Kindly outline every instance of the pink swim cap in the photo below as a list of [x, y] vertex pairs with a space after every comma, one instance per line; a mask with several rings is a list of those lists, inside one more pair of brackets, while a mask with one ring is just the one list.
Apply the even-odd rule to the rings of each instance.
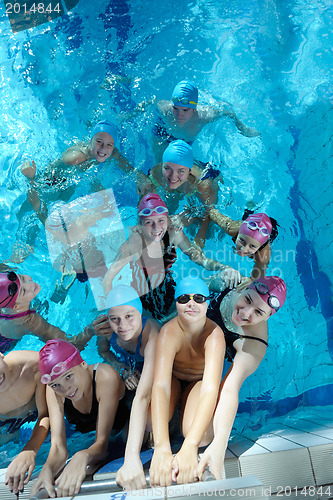
[[63, 373], [83, 362], [83, 360], [77, 348], [68, 342], [60, 339], [54, 339], [48, 341], [39, 353], [39, 368], [41, 375], [41, 382], [44, 384], [48, 384]]
[[246, 220], [242, 224], [239, 230], [239, 234], [243, 234], [251, 237], [256, 240], [262, 245], [269, 239], [272, 229], [272, 224], [270, 218], [264, 213], [256, 213], [248, 216]]
[[7, 273], [0, 273], [0, 308], [10, 308], [14, 307], [19, 292], [20, 286], [20, 281], [18, 275], [14, 271], [10, 271]]
[[167, 207], [165, 203], [158, 194], [153, 193], [149, 193], [143, 197], [139, 205], [138, 210], [138, 214], [140, 218], [148, 217], [152, 215], [154, 216], [163, 214], [167, 216], [168, 215], [168, 211]]
[[287, 291], [285, 282], [279, 277], [275, 276], [266, 276], [258, 279], [251, 283], [247, 288], [255, 290], [266, 303], [266, 304], [270, 306], [273, 314], [282, 307], [285, 301]]

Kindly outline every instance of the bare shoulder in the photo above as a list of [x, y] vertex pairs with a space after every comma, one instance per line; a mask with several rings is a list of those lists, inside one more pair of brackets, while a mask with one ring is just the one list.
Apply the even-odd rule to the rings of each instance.
[[27, 369], [31, 367], [38, 368], [39, 352], [30, 350], [26, 350], [22, 351], [12, 351], [8, 353], [5, 357], [5, 361], [9, 366], [20, 365]]
[[62, 161], [66, 164], [72, 165], [76, 165], [81, 163], [87, 160], [89, 156], [88, 151], [88, 146], [84, 143], [80, 142], [70, 147], [63, 153], [62, 157]]
[[157, 337], [161, 327], [158, 321], [154, 320], [156, 319], [148, 318], [150, 319], [147, 319], [144, 330], [144, 334], [146, 331], [148, 334], [148, 335], [152, 336], [152, 335]]
[[[96, 371], [96, 382], [97, 384], [105, 382], [109, 382], [110, 380], [114, 380], [118, 379], [119, 375], [117, 371], [110, 365], [105, 363], [99, 363], [97, 368]], [[93, 369], [93, 365], [89, 365], [89, 369]]]

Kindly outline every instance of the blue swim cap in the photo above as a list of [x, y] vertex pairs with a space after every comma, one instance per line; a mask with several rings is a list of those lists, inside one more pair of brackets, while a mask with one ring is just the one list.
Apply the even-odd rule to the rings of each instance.
[[189, 108], [196, 109], [198, 101], [198, 91], [197, 87], [194, 82], [187, 80], [183, 80], [176, 85], [173, 91], [171, 99], [174, 105]]
[[192, 148], [189, 144], [182, 140], [175, 140], [170, 143], [166, 149], [163, 154], [163, 163], [167, 162], [172, 163], [179, 165], [184, 166], [190, 169], [193, 167], [193, 155]]
[[[185, 278], [184, 278], [176, 285], [175, 294], [175, 299], [184, 294], [201, 294], [208, 298], [210, 293], [209, 289], [206, 283], [202, 279], [195, 277], [190, 276]], [[207, 307], [209, 304], [209, 300], [207, 300]]]
[[127, 305], [133, 307], [138, 310], [139, 313], [142, 314], [142, 304], [138, 295], [134, 288], [126, 285], [116, 285], [108, 294], [106, 300], [106, 309], [108, 310], [113, 307]]
[[103, 121], [98, 122], [91, 132], [91, 134], [90, 138], [92, 139], [97, 133], [101, 132], [105, 132], [109, 134], [113, 139], [115, 144], [116, 144], [118, 135], [116, 126], [112, 123], [107, 120], [103, 120]]

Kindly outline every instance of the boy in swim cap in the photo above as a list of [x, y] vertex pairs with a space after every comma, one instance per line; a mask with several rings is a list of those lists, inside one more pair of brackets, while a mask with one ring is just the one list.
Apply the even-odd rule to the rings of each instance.
[[35, 466], [35, 458], [40, 447], [48, 434], [49, 428], [49, 421], [45, 393], [45, 387], [41, 384], [38, 366], [38, 352], [27, 350], [25, 351], [14, 351], [6, 355], [0, 354], [0, 444], [2, 445], [9, 441], [13, 442], [19, 440], [19, 432], [22, 425], [27, 422], [36, 421], [30, 438], [21, 451], [7, 468], [5, 483], [14, 494], [18, 494], [29, 481]]
[[286, 284], [280, 277], [272, 276], [266, 276], [255, 280], [242, 292], [226, 289], [219, 293], [219, 297], [213, 299], [208, 314], [223, 330], [226, 341], [226, 353], [232, 364], [221, 384], [218, 404], [213, 419], [213, 425], [207, 434], [208, 441], [213, 440], [201, 457], [198, 469], [199, 477], [203, 472], [208, 465], [212, 474], [218, 479], [222, 479], [224, 458], [230, 434], [237, 411], [239, 398], [239, 391], [245, 379], [257, 369], [265, 355], [268, 344], [268, 337], [267, 320], [283, 306], [286, 298]]
[[[40, 285], [34, 282], [30, 276], [16, 273], [11, 269], [6, 273], [0, 273], [0, 351], [5, 352], [13, 348], [17, 342], [25, 335], [35, 335], [45, 342], [50, 339], [58, 338], [67, 339], [66, 333], [59, 328], [51, 324], [33, 309], [31, 307], [31, 303], [41, 290]], [[105, 322], [99, 318], [96, 319], [94, 325], [89, 325], [80, 333], [74, 336], [70, 339], [79, 349], [83, 349], [87, 342], [91, 339], [94, 334], [105, 330]]]
[[[213, 414], [216, 404], [223, 364], [225, 348], [224, 336], [220, 327], [206, 317], [209, 293], [209, 289], [205, 282], [198, 278], [190, 277], [181, 280], [177, 285], [175, 293], [177, 311], [178, 315], [162, 327], [156, 344], [156, 358], [152, 397], [152, 415], [154, 442], [154, 451], [150, 471], [150, 485], [169, 486], [174, 480], [179, 484], [194, 482], [197, 477], [198, 450]], [[169, 439], [168, 422], [175, 409], [178, 399], [182, 396], [181, 428], [185, 439], [179, 452], [173, 457]]]
[[[229, 235], [230, 235], [235, 243], [235, 253], [242, 257], [248, 257], [254, 259], [254, 266], [252, 270], [250, 279], [243, 280], [241, 287], [245, 287], [250, 281], [265, 275], [267, 267], [270, 261], [271, 253], [271, 243], [277, 235], [277, 223], [275, 219], [271, 218], [266, 213], [255, 213], [251, 214], [244, 220], [233, 220], [229, 217], [222, 214], [215, 208], [209, 208], [209, 214], [210, 220], [214, 222], [220, 227]], [[230, 287], [232, 283], [225, 283]], [[235, 282], [235, 287], [239, 284]]]
[[238, 118], [229, 105], [228, 107], [216, 108], [209, 106], [198, 105], [198, 89], [195, 83], [189, 80], [183, 80], [175, 86], [170, 101], [158, 101], [157, 106], [160, 114], [152, 130], [152, 146], [154, 155], [156, 161], [161, 161], [162, 153], [169, 143], [177, 139], [181, 139], [192, 144], [198, 134], [204, 126], [225, 116], [229, 118], [233, 121], [240, 132], [247, 137], [254, 137], [260, 135], [257, 131], [245, 126]]
[[107, 314], [113, 334], [105, 337], [98, 337], [98, 351], [105, 361], [109, 363], [118, 370], [124, 381], [126, 388], [130, 391], [134, 391], [134, 398], [131, 403], [131, 413], [123, 466], [118, 471], [116, 477], [116, 483], [128, 490], [146, 488], [146, 481], [140, 457], [140, 452], [145, 431], [151, 432], [150, 404], [154, 370], [156, 342], [159, 330], [159, 325], [155, 320], [142, 316], [142, 306], [139, 296], [133, 288], [126, 285], [118, 285], [108, 293], [106, 301]]
[[[192, 147], [183, 140], [175, 140], [168, 145], [163, 154], [163, 162], [156, 165], [148, 172], [150, 183], [144, 186], [139, 184], [140, 193], [151, 192], [162, 189], [165, 193], [165, 197], [171, 214], [175, 214], [181, 199], [193, 199], [198, 198], [203, 205], [204, 210], [217, 202], [218, 196], [218, 187], [217, 178], [222, 179], [219, 171], [209, 166], [203, 169], [193, 163], [193, 156]], [[194, 242], [203, 248], [205, 241], [206, 234], [210, 220], [208, 215], [205, 210], [204, 218], [200, 220], [200, 226], [197, 234]], [[194, 221], [199, 221], [190, 213], [188, 218], [188, 214], [183, 213], [179, 215], [180, 222], [182, 226], [186, 226], [190, 224]]]
[[[107, 453], [110, 434], [112, 429], [119, 431], [126, 422], [128, 412], [120, 401], [124, 394], [125, 387], [118, 373], [109, 365], [101, 363], [94, 365], [88, 365], [82, 358], [78, 350], [71, 344], [62, 340], [54, 339], [46, 343], [39, 353], [39, 367], [41, 375], [41, 382], [46, 385], [47, 399], [51, 429], [51, 448], [47, 459], [30, 494], [35, 495], [40, 489], [45, 488], [51, 497], [73, 496], [79, 492], [82, 483], [86, 475], [88, 466], [94, 466], [102, 461]], [[76, 430], [82, 433], [90, 432], [96, 430], [95, 442], [88, 448], [75, 453], [69, 463], [65, 466], [68, 454], [67, 448], [65, 423], [64, 414], [70, 423], [76, 425]], [[55, 495], [54, 483], [59, 487]], [[61, 473], [54, 482], [57, 475], [62, 469]]]

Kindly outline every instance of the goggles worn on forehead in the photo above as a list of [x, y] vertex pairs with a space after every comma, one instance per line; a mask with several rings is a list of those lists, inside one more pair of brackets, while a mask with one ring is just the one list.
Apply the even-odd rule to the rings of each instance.
[[188, 294], [182, 294], [175, 300], [180, 304], [185, 304], [189, 302], [190, 300], [194, 300], [195, 303], [201, 304], [207, 301], [208, 297], [205, 296], [201, 294], [196, 294], [192, 295]]
[[138, 213], [139, 216], [145, 216], [145, 217], [149, 216], [155, 212], [156, 213], [159, 215], [159, 214], [163, 214], [168, 212], [168, 210], [166, 207], [162, 206], [158, 206], [154, 208], [145, 208]]
[[57, 377], [66, 371], [68, 365], [77, 354], [77, 348], [72, 355], [64, 361], [61, 361], [56, 364], [52, 369], [50, 373], [51, 374], [45, 374], [41, 376], [41, 383], [47, 385], [45, 384], [49, 384], [52, 380], [52, 377], [55, 376]]
[[197, 102], [191, 101], [187, 98], [184, 98], [172, 97], [172, 102], [175, 104], [180, 103], [186, 105], [188, 104], [197, 105]]
[[[18, 277], [14, 271], [11, 271], [7, 273], [7, 279], [12, 282], [8, 285], [8, 296], [0, 302], [0, 306], [4, 302], [8, 300], [9, 303], [12, 296], [13, 298], [17, 292], [18, 288], [18, 284], [16, 282], [18, 279]], [[4, 307], [5, 307], [5, 305], [1, 306]]]
[[268, 299], [267, 302], [270, 307], [277, 311], [278, 311], [280, 307], [280, 303], [279, 299], [275, 296], [270, 294], [268, 287], [265, 283], [258, 282], [254, 281], [253, 283], [257, 292], [261, 295], [268, 295]]
[[257, 223], [254, 221], [245, 221], [246, 224], [248, 228], [254, 231], [257, 230], [264, 236], [268, 236], [270, 235], [269, 231], [266, 226], [260, 227], [259, 227]]

